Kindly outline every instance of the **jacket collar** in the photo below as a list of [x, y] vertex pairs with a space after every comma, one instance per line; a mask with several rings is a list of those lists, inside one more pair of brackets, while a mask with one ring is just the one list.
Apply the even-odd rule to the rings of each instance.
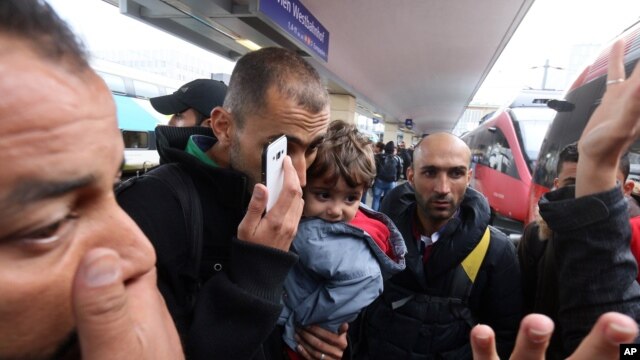
[[[432, 283], [436, 279], [454, 268], [472, 251], [479, 242], [489, 222], [490, 216], [490, 209], [484, 196], [472, 188], [467, 188], [462, 202], [459, 209], [459, 215], [448, 221], [440, 231], [440, 240], [435, 244], [426, 266], [423, 266], [422, 257], [417, 245], [419, 240], [414, 237], [412, 230], [412, 225], [416, 218], [416, 202], [409, 206], [399, 220], [399, 226], [405, 239], [408, 251], [407, 260], [407, 267], [415, 274], [418, 279], [427, 279], [427, 283]], [[417, 280], [425, 287], [424, 280]]]
[[244, 210], [247, 206], [251, 196], [247, 189], [248, 178], [242, 173], [231, 169], [212, 166], [204, 163], [184, 150], [191, 135], [202, 135], [211, 137], [217, 141], [211, 129], [203, 127], [181, 127], [159, 126], [156, 129], [156, 142], [161, 164], [172, 163], [179, 163], [184, 165], [187, 170], [194, 178], [194, 182], [205, 181], [207, 185], [207, 191], [212, 192], [217, 202], [233, 208]]

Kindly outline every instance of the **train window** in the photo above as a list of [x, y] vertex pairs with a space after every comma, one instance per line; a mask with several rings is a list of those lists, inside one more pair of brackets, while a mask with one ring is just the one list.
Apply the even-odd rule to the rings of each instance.
[[125, 95], [127, 94], [125, 83], [123, 78], [120, 76], [99, 71], [96, 71], [97, 74], [103, 78], [108, 87], [113, 93]]
[[472, 152], [472, 160], [476, 163], [488, 166], [489, 165], [487, 153], [487, 145], [490, 141], [491, 135], [488, 130], [483, 129], [475, 135], [473, 135], [475, 139], [473, 143], [470, 147]]
[[493, 128], [490, 133], [491, 137], [489, 148], [487, 152], [488, 160], [488, 165], [492, 168], [519, 180], [517, 169], [513, 155], [507, 140], [502, 131], [498, 128]]
[[524, 150], [527, 155], [528, 159], [535, 160], [538, 158], [539, 152], [541, 145], [549, 126], [553, 120], [556, 114], [555, 110], [547, 108], [520, 108], [512, 110], [514, 120], [517, 121], [520, 128], [523, 143], [522, 145]]
[[147, 131], [135, 131], [123, 130], [122, 133], [126, 149], [149, 149], [149, 135]]
[[147, 82], [137, 80], [133, 80], [133, 84], [135, 89], [135, 96], [141, 98], [147, 98], [156, 97], [162, 95], [158, 86]]

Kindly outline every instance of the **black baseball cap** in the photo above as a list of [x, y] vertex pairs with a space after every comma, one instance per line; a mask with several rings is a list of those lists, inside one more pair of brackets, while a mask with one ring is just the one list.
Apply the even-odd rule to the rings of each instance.
[[182, 86], [176, 91], [173, 94], [150, 98], [150, 102], [154, 109], [162, 114], [169, 115], [180, 113], [191, 107], [207, 117], [209, 117], [213, 108], [217, 106], [222, 106], [227, 90], [227, 86], [221, 81], [206, 79], [196, 79]]

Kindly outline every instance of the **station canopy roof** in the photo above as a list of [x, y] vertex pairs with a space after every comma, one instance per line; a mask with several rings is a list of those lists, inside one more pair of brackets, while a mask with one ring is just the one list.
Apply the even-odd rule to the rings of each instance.
[[459, 0], [453, 1], [389, 0], [105, 0], [120, 7], [121, 12], [227, 58], [234, 60], [250, 50], [237, 41], [247, 39], [261, 46], [278, 46], [298, 50], [318, 69], [331, 93], [354, 95], [359, 112], [372, 117], [378, 115], [384, 122], [404, 124], [406, 118], [413, 119], [414, 131], [421, 133], [452, 130], [532, 4], [534, 0]]

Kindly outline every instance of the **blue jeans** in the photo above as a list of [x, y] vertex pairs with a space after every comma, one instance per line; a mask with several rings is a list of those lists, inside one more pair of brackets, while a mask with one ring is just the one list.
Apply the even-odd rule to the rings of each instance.
[[374, 183], [373, 190], [373, 194], [372, 209], [376, 211], [379, 210], [381, 198], [389, 191], [395, 187], [396, 183], [394, 182], [386, 182], [376, 178]]

